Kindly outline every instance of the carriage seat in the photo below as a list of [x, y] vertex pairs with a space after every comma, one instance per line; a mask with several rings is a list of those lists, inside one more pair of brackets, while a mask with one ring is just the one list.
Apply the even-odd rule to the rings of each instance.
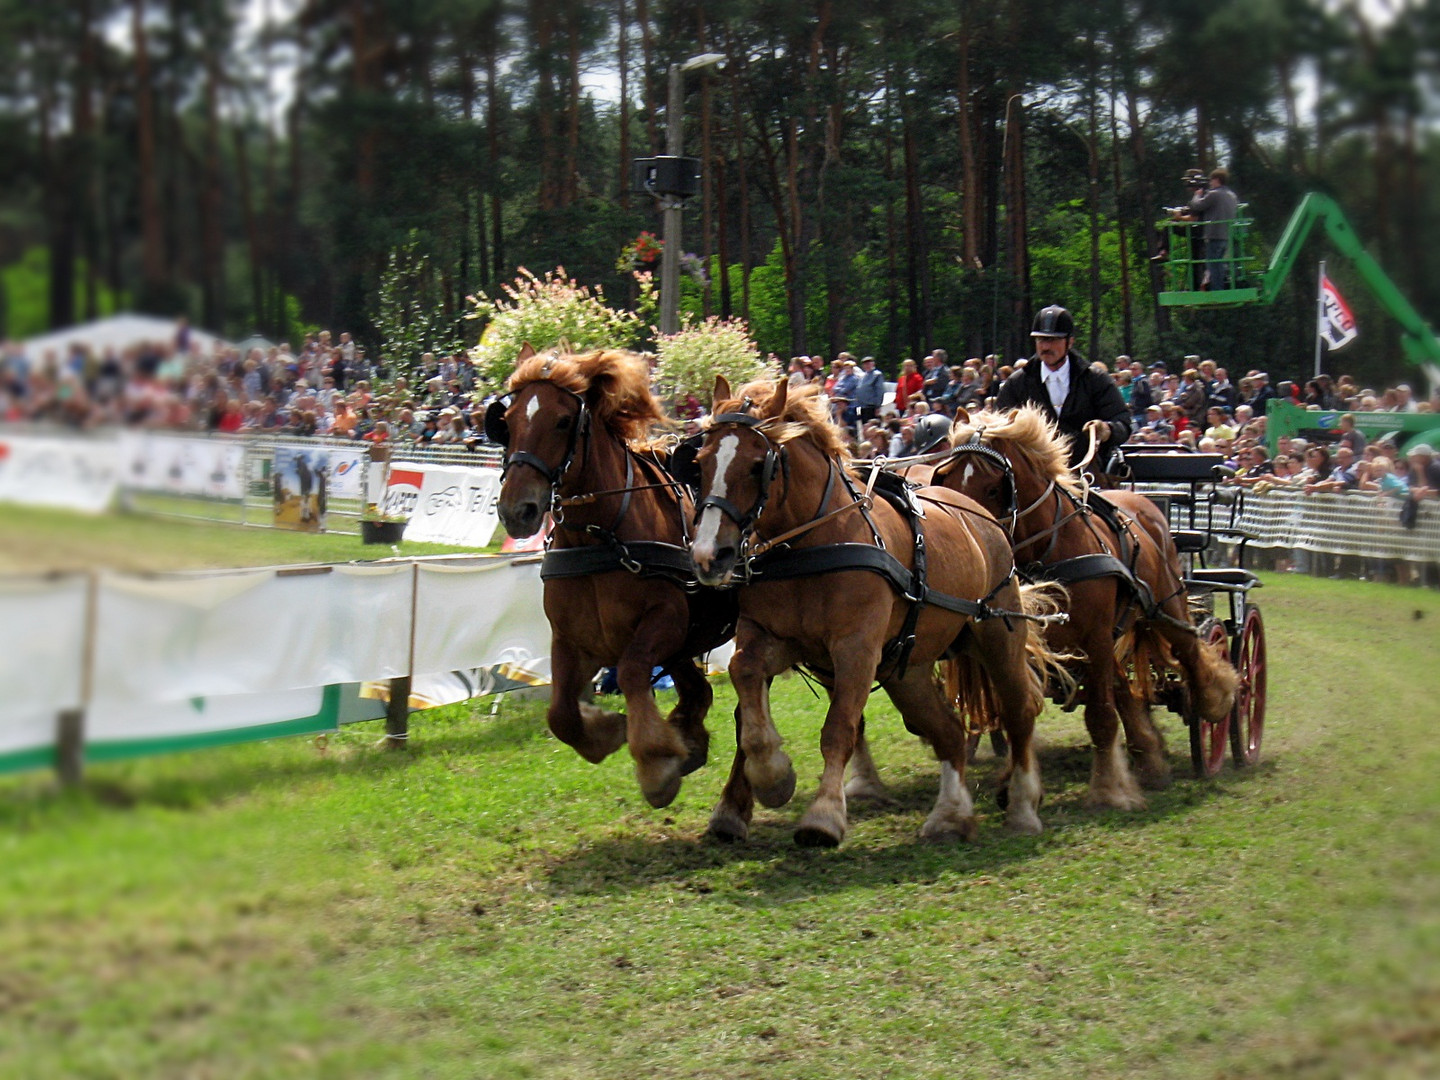
[[1186, 584], [1233, 591], [1240, 590], [1247, 590], [1260, 584], [1258, 576], [1249, 570], [1238, 568], [1209, 568], [1193, 570], [1186, 579]]
[[1177, 529], [1172, 531], [1172, 537], [1176, 550], [1181, 553], [1192, 554], [1202, 552], [1209, 546], [1210, 536], [1207, 532], [1200, 530], [1189, 530]]

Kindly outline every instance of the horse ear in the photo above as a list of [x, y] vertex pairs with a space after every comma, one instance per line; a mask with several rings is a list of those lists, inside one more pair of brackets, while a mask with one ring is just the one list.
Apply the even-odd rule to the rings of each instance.
[[785, 377], [777, 381], [776, 387], [766, 411], [768, 417], [780, 418], [784, 413], [788, 400], [789, 381]]
[[732, 397], [732, 391], [727, 379], [721, 374], [717, 373], [712, 393], [712, 410], [720, 401], [730, 400]]
[[1014, 422], [1019, 413], [1019, 408], [1013, 408], [1007, 411], [1007, 420]]
[[523, 345], [521, 350], [516, 359], [516, 363], [518, 364], [536, 355], [536, 351], [527, 340]]
[[971, 422], [971, 417], [967, 410], [957, 405], [953, 419], [953, 424], [958, 425], [963, 423], [967, 424]]

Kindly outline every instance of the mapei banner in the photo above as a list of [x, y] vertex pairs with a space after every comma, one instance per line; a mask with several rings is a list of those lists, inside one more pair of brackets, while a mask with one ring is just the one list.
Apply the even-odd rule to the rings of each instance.
[[114, 439], [66, 439], [37, 436], [0, 436], [0, 501], [97, 513], [105, 512], [112, 500], [120, 480]]
[[498, 526], [497, 504], [500, 485], [500, 470], [491, 468], [408, 464], [392, 466], [382, 511], [387, 516], [409, 516], [404, 539], [472, 547], [484, 547], [490, 543]]

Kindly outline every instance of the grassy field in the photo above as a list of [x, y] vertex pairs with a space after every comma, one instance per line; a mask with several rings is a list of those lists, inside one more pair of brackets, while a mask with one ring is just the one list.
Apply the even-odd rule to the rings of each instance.
[[817, 702], [796, 678], [776, 683], [777, 718], [801, 773], [801, 799], [781, 811], [760, 811], [748, 845], [719, 847], [700, 839], [733, 749], [728, 686], [718, 686], [711, 761], [664, 812], [645, 807], [624, 754], [590, 767], [545, 732], [539, 703], [509, 701], [490, 719], [488, 702], [417, 716], [408, 754], [378, 751], [373, 728], [349, 728], [322, 746], [298, 739], [94, 768], [82, 790], [62, 793], [40, 774], [0, 781], [0, 1077], [10, 1077], [958, 1077], [1419, 1077], [1440, 1075], [1440, 716], [1433, 690], [1440, 595], [1370, 584], [1270, 576], [1261, 595], [1270, 635], [1271, 697], [1263, 765], [1204, 783], [1188, 779], [1183, 728], [1162, 713], [1179, 780], [1140, 814], [1092, 813], [1080, 808], [1089, 761], [1079, 718], [1048, 712], [1042, 724], [1045, 835], [1007, 837], [988, 793], [995, 766], [987, 758], [974, 773], [986, 812], [979, 841], [963, 848], [923, 845], [914, 838], [935, 794], [936, 766], [877, 696], [869, 726], [894, 805], [854, 808], [852, 832], [838, 852], [796, 849], [790, 830], [818, 773]]
[[[363, 545], [358, 535], [312, 534], [257, 527], [227, 526], [134, 514], [88, 517], [72, 513], [0, 504], [0, 574], [47, 569], [75, 570], [98, 566], [119, 570], [142, 571], [365, 560], [392, 556], [391, 545]], [[396, 546], [400, 555], [458, 554], [468, 550], [448, 545], [404, 542]]]

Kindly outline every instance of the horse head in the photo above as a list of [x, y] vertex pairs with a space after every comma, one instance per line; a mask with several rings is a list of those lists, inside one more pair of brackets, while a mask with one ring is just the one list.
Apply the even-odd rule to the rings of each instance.
[[[499, 517], [508, 534], [518, 539], [534, 535], [541, 527], [556, 488], [570, 468], [586, 436], [589, 412], [584, 396], [544, 378], [526, 382], [507, 400], [492, 402], [484, 419], [487, 436], [507, 449], [502, 484], [497, 507]], [[521, 364], [537, 354], [527, 342], [516, 361]]]
[[764, 430], [765, 425], [784, 416], [788, 398], [788, 381], [781, 379], [759, 404], [748, 395], [736, 399], [723, 376], [717, 376], [713, 400], [715, 411], [695, 460], [700, 472], [700, 496], [696, 504], [696, 526], [690, 549], [698, 580], [705, 585], [718, 586], [730, 583], [747, 539], [762, 514], [782, 465], [783, 451]]

